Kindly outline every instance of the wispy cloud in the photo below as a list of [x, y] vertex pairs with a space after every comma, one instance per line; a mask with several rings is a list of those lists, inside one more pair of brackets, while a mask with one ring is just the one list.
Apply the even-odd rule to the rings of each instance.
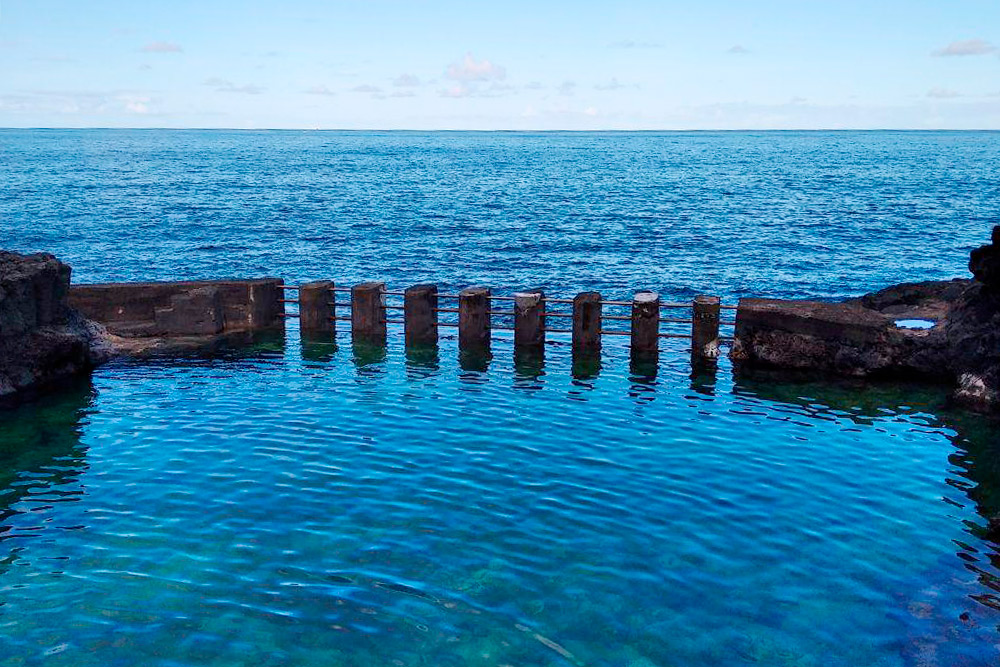
[[153, 113], [152, 108], [156, 101], [153, 97], [143, 93], [128, 91], [36, 91], [14, 94], [0, 95], [0, 110], [28, 114], [51, 113], [63, 115], [109, 115], [118, 113], [137, 114], [144, 115]]
[[263, 93], [265, 88], [252, 84], [238, 85], [226, 79], [216, 77], [212, 77], [205, 80], [203, 84], [213, 89], [217, 92], [226, 93], [233, 93], [255, 95]]
[[163, 41], [157, 41], [148, 44], [142, 47], [141, 51], [145, 53], [180, 53], [184, 51], [181, 46], [175, 43]]
[[362, 84], [364, 85], [359, 85], [352, 88], [351, 91], [357, 93], [379, 94], [383, 91], [380, 87], [368, 84]]
[[494, 82], [487, 86], [482, 86], [474, 84], [455, 84], [439, 91], [439, 96], [447, 98], [489, 98], [502, 97], [513, 93], [516, 89], [512, 86], [498, 82]]
[[421, 85], [421, 80], [416, 75], [404, 73], [395, 78], [392, 82], [393, 87], [407, 88], [418, 87]]
[[741, 45], [737, 44], [732, 46], [728, 50], [727, 48], [727, 53], [732, 54], [746, 54], [750, 53], [749, 49]]
[[962, 94], [956, 91], [949, 89], [938, 87], [936, 87], [929, 90], [926, 95], [928, 98], [937, 99], [952, 99], [962, 97]]
[[618, 49], [655, 49], [662, 48], [664, 44], [657, 42], [636, 41], [630, 40], [621, 40], [608, 45], [609, 48]]
[[317, 86], [312, 86], [308, 88], [303, 91], [304, 94], [326, 96], [334, 96], [338, 93], [324, 85], [319, 85]]
[[970, 39], [952, 42], [943, 48], [932, 52], [932, 55], [937, 57], [966, 56], [986, 55], [998, 52], [998, 47], [987, 41], [980, 39]]
[[559, 95], [567, 96], [571, 96], [574, 94], [577, 87], [577, 82], [570, 80], [566, 80], [557, 86], [556, 90]]
[[461, 62], [452, 63], [447, 69], [445, 75], [448, 79], [465, 83], [477, 82], [500, 81], [506, 78], [506, 69], [486, 59], [477, 62], [471, 53], [467, 53]]
[[594, 85], [595, 90], [606, 91], [613, 91], [625, 89], [638, 89], [641, 87], [637, 84], [626, 84], [619, 81], [617, 77], [613, 77], [609, 82]]

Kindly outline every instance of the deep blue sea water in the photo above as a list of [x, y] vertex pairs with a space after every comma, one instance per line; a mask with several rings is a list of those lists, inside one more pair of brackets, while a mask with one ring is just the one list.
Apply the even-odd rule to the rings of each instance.
[[[352, 349], [347, 335], [335, 345], [302, 345], [293, 321], [284, 337], [210, 359], [111, 363], [60, 394], [0, 415], [0, 665], [322, 665], [893, 666], [980, 666], [1000, 662], [1000, 545], [987, 538], [987, 517], [1000, 513], [1000, 430], [995, 422], [949, 408], [945, 388], [897, 384], [794, 383], [734, 376], [725, 360], [715, 374], [691, 376], [683, 341], [666, 340], [656, 374], [631, 372], [624, 339], [607, 340], [600, 368], [574, 369], [565, 345], [550, 345], [543, 365], [517, 364], [502, 335], [488, 365], [470, 365], [447, 336], [435, 355], [406, 355], [396, 332], [383, 356]], [[1000, 218], [1000, 133], [959, 132], [564, 134], [84, 131], [0, 131], [0, 248], [52, 251], [72, 264], [78, 282], [277, 274], [286, 279], [386, 280], [393, 288], [434, 279], [444, 290], [482, 283], [500, 292], [537, 285], [556, 295], [592, 288], [616, 298], [647, 287], [679, 300], [695, 294], [843, 297], [899, 281], [964, 276], [966, 255]]]

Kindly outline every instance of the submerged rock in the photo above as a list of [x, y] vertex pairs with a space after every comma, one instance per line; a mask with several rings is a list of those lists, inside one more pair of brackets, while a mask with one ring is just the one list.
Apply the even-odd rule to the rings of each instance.
[[[917, 377], [956, 384], [955, 398], [965, 404], [985, 410], [1000, 410], [1000, 225], [993, 230], [991, 244], [972, 251], [969, 267], [975, 278], [901, 284], [841, 303], [754, 299], [741, 299], [737, 316], [735, 338], [731, 355], [738, 368], [773, 368], [826, 373], [865, 378], [889, 377], [897, 379]], [[906, 320], [927, 320], [927, 328], [899, 326]]]
[[26, 256], [0, 250], [0, 404], [10, 404], [39, 391], [55, 386], [72, 376], [88, 371], [111, 356], [113, 351], [106, 333], [100, 325], [90, 322], [68, 307], [67, 300], [71, 268], [48, 253]]

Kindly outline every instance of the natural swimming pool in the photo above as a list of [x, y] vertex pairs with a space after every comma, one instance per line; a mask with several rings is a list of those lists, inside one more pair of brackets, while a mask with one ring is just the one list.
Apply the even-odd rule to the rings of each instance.
[[287, 339], [211, 360], [112, 363], [75, 390], [0, 416], [0, 634], [0, 661], [74, 665], [155, 664], [714, 665], [980, 665], [995, 661], [1000, 605], [998, 544], [984, 539], [985, 513], [1000, 509], [995, 424], [945, 408], [941, 391], [909, 386], [806, 385], [734, 379], [725, 361], [717, 374], [692, 378], [681, 345], [665, 352], [655, 377], [630, 374], [625, 345], [606, 345], [603, 368], [574, 376], [568, 348], [551, 344], [543, 365], [515, 365], [507, 343], [499, 342], [485, 371], [459, 362], [455, 340], [445, 339], [437, 355], [407, 358], [397, 337], [383, 358], [358, 358], [344, 335], [339, 346], [300, 344], [293, 328]]
[[[212, 360], [112, 364], [98, 370], [91, 383], [0, 418], [0, 664], [93, 665], [670, 665], [988, 665], [998, 660], [998, 544], [985, 539], [986, 518], [1000, 511], [997, 425], [947, 407], [943, 390], [902, 385], [793, 384], [733, 377], [725, 360], [715, 377], [691, 377], [683, 343], [665, 342], [657, 377], [630, 374], [624, 341], [607, 340], [601, 370], [571, 368], [569, 349], [550, 345], [544, 366], [514, 365], [509, 347], [497, 342], [489, 365], [460, 364], [454, 340], [443, 340], [437, 356], [406, 358], [397, 334], [384, 357], [355, 354], [350, 345], [302, 348], [292, 327], [288, 340]], [[279, 275], [291, 283], [330, 277], [344, 284], [382, 278], [395, 287], [435, 280], [446, 291], [482, 283], [501, 293], [537, 286], [562, 296], [591, 288], [618, 299], [645, 287], [677, 301], [695, 295], [844, 298], [899, 282], [962, 276], [969, 253], [1000, 214], [1000, 134], [987, 132], [506, 133], [21, 131], [0, 131], [0, 248], [53, 252], [74, 266], [75, 281], [152, 280]]]

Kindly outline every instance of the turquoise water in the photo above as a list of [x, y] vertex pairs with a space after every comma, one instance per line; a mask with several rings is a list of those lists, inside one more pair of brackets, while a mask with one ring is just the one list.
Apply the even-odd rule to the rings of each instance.
[[[354, 350], [343, 333], [337, 345], [301, 345], [293, 321], [287, 337], [212, 358], [111, 363], [59, 395], [0, 414], [0, 665], [302, 665], [913, 666], [993, 666], [1000, 657], [1000, 545], [987, 535], [987, 518], [1000, 513], [1000, 426], [949, 408], [943, 387], [786, 382], [735, 376], [725, 360], [716, 373], [691, 377], [684, 341], [665, 340], [657, 373], [630, 368], [624, 339], [609, 337], [599, 366], [575, 367], [558, 334], [542, 362], [514, 363], [510, 343], [498, 332], [492, 361], [459, 358], [455, 340], [446, 337], [437, 353], [405, 355], [396, 331], [386, 351]], [[594, 288], [615, 299], [649, 287], [674, 300], [700, 294], [831, 298], [855, 295], [893, 282], [963, 276], [968, 249], [984, 242], [1000, 211], [1000, 132], [681, 133], [589, 134], [88, 131], [3, 131], [0, 138], [0, 248], [52, 251], [73, 264], [77, 282], [275, 274], [286, 279], [386, 280], [394, 288], [435, 280], [444, 291], [482, 283], [498, 292], [540, 286], [556, 297]]]
[[574, 378], [567, 349], [552, 345], [544, 364], [514, 367], [508, 343], [499, 342], [485, 371], [461, 367], [454, 340], [443, 340], [439, 354], [407, 359], [397, 344], [382, 359], [358, 358], [347, 343], [301, 347], [293, 329], [287, 342], [210, 360], [112, 364], [97, 371], [92, 385], [1, 416], [0, 550], [0, 664], [93, 665], [746, 665], [988, 665], [998, 658], [1000, 548], [983, 537], [985, 513], [1000, 509], [996, 429], [990, 423], [946, 410], [941, 391], [899, 386], [870, 388], [735, 381], [728, 369], [691, 380], [681, 348], [667, 352], [656, 377], [630, 375], [625, 347], [610, 342], [601, 369]]

